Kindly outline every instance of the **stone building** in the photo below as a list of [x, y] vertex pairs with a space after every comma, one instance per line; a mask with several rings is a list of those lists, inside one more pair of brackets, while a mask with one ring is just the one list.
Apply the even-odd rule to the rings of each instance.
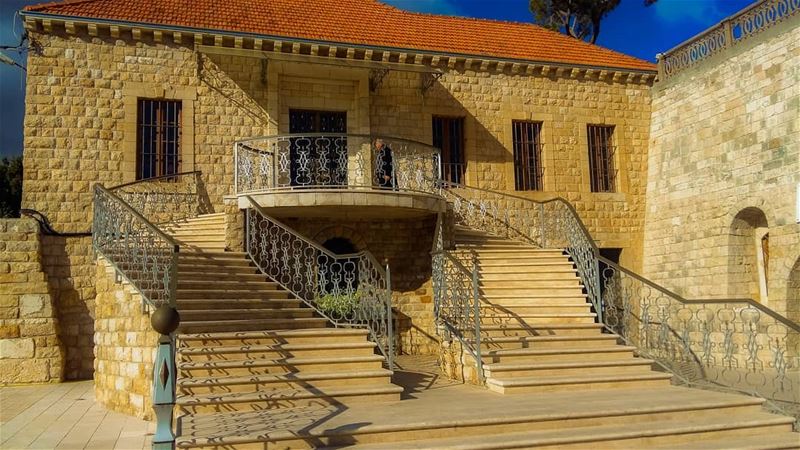
[[[748, 113], [765, 98], [774, 103], [778, 128], [764, 136], [757, 122], [716, 130], [704, 112], [688, 117], [684, 111], [709, 101], [698, 87], [727, 81], [718, 68], [667, 77], [653, 64], [531, 25], [404, 12], [374, 0], [228, 1], [85, 0], [29, 6], [22, 13], [32, 44], [28, 65], [22, 207], [38, 211], [43, 233], [32, 218], [0, 223], [4, 244], [0, 368], [3, 384], [94, 378], [96, 398], [108, 408], [147, 418], [159, 402], [159, 440], [172, 417], [169, 390], [175, 388], [185, 422], [179, 444], [189, 448], [215, 438], [232, 445], [273, 439], [256, 431], [222, 436], [198, 426], [207, 414], [265, 411], [264, 402], [281, 406], [397, 401], [402, 389], [391, 383], [394, 354], [436, 355], [446, 376], [506, 394], [601, 391], [619, 388], [653, 390], [651, 420], [668, 420], [671, 375], [650, 370], [676, 343], [643, 339], [688, 309], [674, 293], [648, 298], [639, 271], [686, 296], [712, 296], [704, 286], [723, 265], [753, 275], [770, 238], [769, 272], [761, 277], [773, 309], [792, 292], [784, 262], [796, 256], [797, 227], [788, 221], [786, 205], [764, 206], [797, 181], [796, 120], [797, 97], [790, 74], [763, 63], [744, 99], [725, 97]], [[700, 251], [686, 269], [681, 258], [692, 254], [700, 228], [675, 237], [676, 220], [700, 226], [687, 195], [711, 190], [701, 177], [692, 177], [688, 192], [674, 157], [703, 170], [721, 149], [751, 151], [757, 142], [775, 155], [763, 161], [775, 174], [746, 186], [753, 193], [764, 183], [780, 191], [756, 194], [727, 222], [737, 250]], [[741, 409], [740, 423], [724, 413], [693, 429], [662, 427], [664, 444], [684, 434], [714, 432], [717, 419], [786, 438], [786, 420], [762, 416], [758, 402], [675, 391], [693, 399], [689, 413], [722, 404]], [[771, 394], [780, 403], [798, 394], [796, 332], [790, 324], [781, 357], [792, 381]], [[766, 344], [759, 348], [715, 349], [703, 362], [729, 349], [718, 368], [737, 371], [774, 348]], [[766, 46], [796, 37], [797, 28], [783, 24], [762, 34]], [[756, 277], [742, 284], [731, 274], [729, 296], [755, 296]], [[764, 52], [766, 60], [796, 67], [795, 48]], [[158, 318], [149, 322], [155, 310], [180, 312], [177, 334]], [[640, 317], [657, 300], [664, 316], [655, 324]], [[598, 397], [596, 417], [614, 417], [614, 406]], [[762, 88], [761, 71], [784, 85]], [[302, 445], [345, 442], [328, 435]], [[724, 212], [705, 212], [718, 230]], [[643, 438], [647, 433], [616, 430], [619, 436]], [[725, 330], [707, 326], [705, 336], [721, 337]], [[715, 177], [738, 194], [743, 185]], [[731, 55], [719, 64], [744, 67]], [[693, 340], [680, 348], [701, 355]], [[709, 131], [720, 147], [704, 147]], [[768, 339], [757, 333], [737, 338]]]

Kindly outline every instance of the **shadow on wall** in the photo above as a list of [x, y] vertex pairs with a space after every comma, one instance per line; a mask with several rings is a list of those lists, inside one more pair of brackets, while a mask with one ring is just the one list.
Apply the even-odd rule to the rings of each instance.
[[787, 297], [786, 299], [787, 315], [789, 319], [800, 324], [800, 257], [798, 257], [791, 270], [787, 282]]
[[44, 235], [42, 239], [42, 267], [47, 274], [59, 322], [58, 335], [64, 349], [64, 380], [92, 379], [94, 371], [94, 334], [95, 270], [90, 237], [75, 237]]
[[[727, 295], [731, 298], [748, 298], [761, 299], [760, 281], [759, 277], [767, 273], [763, 269], [765, 255], [768, 261], [768, 248], [763, 245], [761, 238], [764, 230], [768, 229], [768, 222], [766, 216], [762, 210], [756, 207], [749, 207], [740, 211], [734, 218], [730, 226], [728, 242], [728, 274], [729, 278]], [[757, 243], [757, 234], [759, 239]]]

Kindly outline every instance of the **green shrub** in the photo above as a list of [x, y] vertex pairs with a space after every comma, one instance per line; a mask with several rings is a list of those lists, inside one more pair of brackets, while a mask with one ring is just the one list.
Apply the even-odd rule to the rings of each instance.
[[359, 305], [361, 298], [361, 291], [356, 291], [355, 293], [347, 294], [327, 294], [317, 298], [316, 303], [319, 309], [325, 314], [334, 318], [353, 317]]

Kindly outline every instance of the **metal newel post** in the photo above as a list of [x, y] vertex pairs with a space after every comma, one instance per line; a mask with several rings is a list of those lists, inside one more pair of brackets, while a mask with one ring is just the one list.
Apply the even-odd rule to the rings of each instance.
[[386, 273], [386, 286], [387, 290], [386, 297], [387, 314], [388, 342], [387, 354], [389, 369], [394, 371], [394, 347], [393, 324], [392, 300], [391, 273], [387, 257], [384, 261]]
[[151, 325], [160, 335], [154, 364], [153, 375], [152, 400], [156, 418], [156, 429], [152, 441], [152, 449], [157, 450], [170, 450], [175, 448], [175, 435], [173, 431], [173, 412], [176, 394], [176, 381], [175, 348], [173, 339], [171, 335], [177, 328], [180, 322], [180, 317], [176, 309], [171, 305], [163, 304], [151, 315]]
[[472, 273], [473, 295], [473, 308], [475, 332], [475, 340], [477, 369], [479, 380], [482, 384], [484, 381], [484, 375], [482, 362], [481, 341], [481, 328], [480, 324], [481, 320], [480, 315], [480, 302], [478, 284], [478, 268], [477, 257], [473, 255], [473, 268]]

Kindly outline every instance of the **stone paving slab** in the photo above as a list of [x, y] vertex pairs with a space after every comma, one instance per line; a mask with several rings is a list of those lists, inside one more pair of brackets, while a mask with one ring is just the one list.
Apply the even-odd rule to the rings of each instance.
[[0, 446], [3, 450], [40, 449], [118, 449], [123, 450], [150, 449], [155, 423], [107, 410], [95, 402], [93, 390], [93, 380], [44, 385], [5, 387], [0, 388]]

